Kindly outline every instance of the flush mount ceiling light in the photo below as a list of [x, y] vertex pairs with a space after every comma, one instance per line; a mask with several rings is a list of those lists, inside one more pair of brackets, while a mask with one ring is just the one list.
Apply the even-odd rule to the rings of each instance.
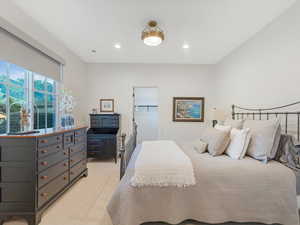
[[117, 49], [120, 49], [121, 47], [122, 46], [118, 43], [117, 43], [113, 46]]
[[143, 30], [142, 35], [142, 39], [144, 43], [145, 44], [149, 46], [157, 46], [161, 44], [164, 39], [164, 34], [162, 30], [157, 26], [157, 22], [155, 21], [149, 21], [145, 29]]
[[182, 48], [185, 49], [189, 49], [190, 46], [187, 44], [183, 44]]

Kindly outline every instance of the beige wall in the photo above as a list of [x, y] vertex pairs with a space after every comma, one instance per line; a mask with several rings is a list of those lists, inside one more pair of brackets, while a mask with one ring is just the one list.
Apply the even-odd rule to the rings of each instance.
[[172, 98], [176, 96], [202, 96], [206, 98], [206, 123], [211, 123], [208, 115], [209, 109], [215, 106], [215, 92], [214, 87], [215, 79], [213, 66], [195, 65], [139, 64], [88, 64], [88, 74], [87, 78], [88, 84], [87, 97], [86, 101], [88, 114], [93, 107], [99, 109], [99, 98], [115, 98], [115, 111], [122, 114], [122, 131], [129, 133], [132, 124], [133, 87], [157, 87], [159, 92], [159, 137], [162, 139], [173, 139], [177, 140], [192, 139], [197, 137], [203, 123], [176, 123], [172, 121]]
[[23, 31], [34, 39], [53, 51], [60, 56], [65, 59], [66, 63], [64, 70], [64, 81], [66, 88], [70, 90], [76, 99], [77, 105], [74, 110], [74, 114], [77, 124], [87, 124], [85, 112], [83, 109], [85, 108], [85, 101], [86, 97], [85, 93], [86, 87], [86, 77], [87, 65], [78, 57], [74, 54], [68, 49], [59, 41], [55, 38], [46, 30], [30, 17], [25, 14], [20, 10], [10, 1], [2, 1], [0, 9], [0, 16]]
[[283, 105], [300, 100], [300, 90], [299, 86], [300, 82], [300, 2], [298, 1], [293, 6], [280, 17], [253, 38], [230, 55], [217, 65], [218, 97], [218, 105], [230, 111], [229, 107], [232, 103], [244, 106], [261, 106], [265, 107]]

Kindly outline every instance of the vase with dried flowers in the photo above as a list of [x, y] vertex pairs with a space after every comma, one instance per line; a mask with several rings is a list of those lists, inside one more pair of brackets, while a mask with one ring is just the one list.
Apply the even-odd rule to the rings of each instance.
[[61, 93], [59, 101], [59, 109], [61, 117], [61, 126], [64, 127], [74, 126], [74, 122], [73, 111], [76, 104], [76, 102], [73, 96], [72, 95], [71, 91], [67, 90], [66, 88], [62, 87], [61, 89]]
[[29, 131], [30, 127], [30, 122], [29, 117], [30, 119], [30, 114], [25, 107], [22, 107], [20, 111], [20, 115], [21, 121], [20, 119], [21, 126], [21, 130], [22, 132], [26, 132]]

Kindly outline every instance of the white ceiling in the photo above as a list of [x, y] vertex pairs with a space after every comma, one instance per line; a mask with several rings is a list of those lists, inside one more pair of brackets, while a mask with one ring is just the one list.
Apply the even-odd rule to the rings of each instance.
[[[47, 0], [13, 0], [16, 5], [38, 22], [46, 29], [61, 41], [71, 50], [85, 61], [90, 63], [107, 62], [142, 63], [170, 63], [211, 64], [216, 63], [254, 35], [291, 6], [297, 0], [151, 0]], [[156, 19], [160, 26], [165, 32], [166, 39], [160, 47], [146, 47], [141, 40], [140, 33], [149, 19]], [[182, 49], [182, 44], [186, 42], [190, 45], [190, 49]], [[117, 50], [113, 47], [115, 43], [120, 43], [122, 48]], [[92, 53], [91, 49], [96, 49], [98, 53]]]

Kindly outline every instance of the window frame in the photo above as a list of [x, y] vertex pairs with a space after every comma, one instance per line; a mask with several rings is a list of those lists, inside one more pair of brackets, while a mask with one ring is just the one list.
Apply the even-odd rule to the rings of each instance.
[[[11, 119], [11, 114], [10, 110], [12, 105], [10, 105], [10, 87], [17, 88], [22, 88], [24, 91], [24, 105], [26, 106], [26, 110], [30, 112], [30, 130], [34, 129], [34, 92], [43, 93], [45, 96], [44, 102], [45, 106], [45, 128], [36, 128], [39, 129], [46, 129], [57, 128], [59, 125], [59, 96], [60, 92], [59, 90], [60, 86], [60, 82], [46, 76], [36, 73], [30, 71], [20, 66], [16, 65], [12, 63], [1, 60], [5, 65], [5, 80], [3, 81], [0, 80], [0, 84], [4, 84], [6, 91], [6, 100], [5, 107], [6, 113], [5, 111], [6, 119], [6, 133], [10, 133], [11, 131], [10, 123]], [[15, 84], [10, 81], [10, 65], [16, 66], [24, 70], [25, 74], [24, 81], [23, 86]], [[53, 126], [48, 128], [48, 98], [49, 94], [53, 96], [55, 101], [54, 106], [54, 110], [53, 110], [55, 117], [54, 121]], [[45, 90], [41, 90], [35, 89], [34, 84], [34, 75], [36, 74], [45, 78]], [[48, 91], [47, 81], [49, 80], [54, 81], [54, 85], [53, 92]]]

